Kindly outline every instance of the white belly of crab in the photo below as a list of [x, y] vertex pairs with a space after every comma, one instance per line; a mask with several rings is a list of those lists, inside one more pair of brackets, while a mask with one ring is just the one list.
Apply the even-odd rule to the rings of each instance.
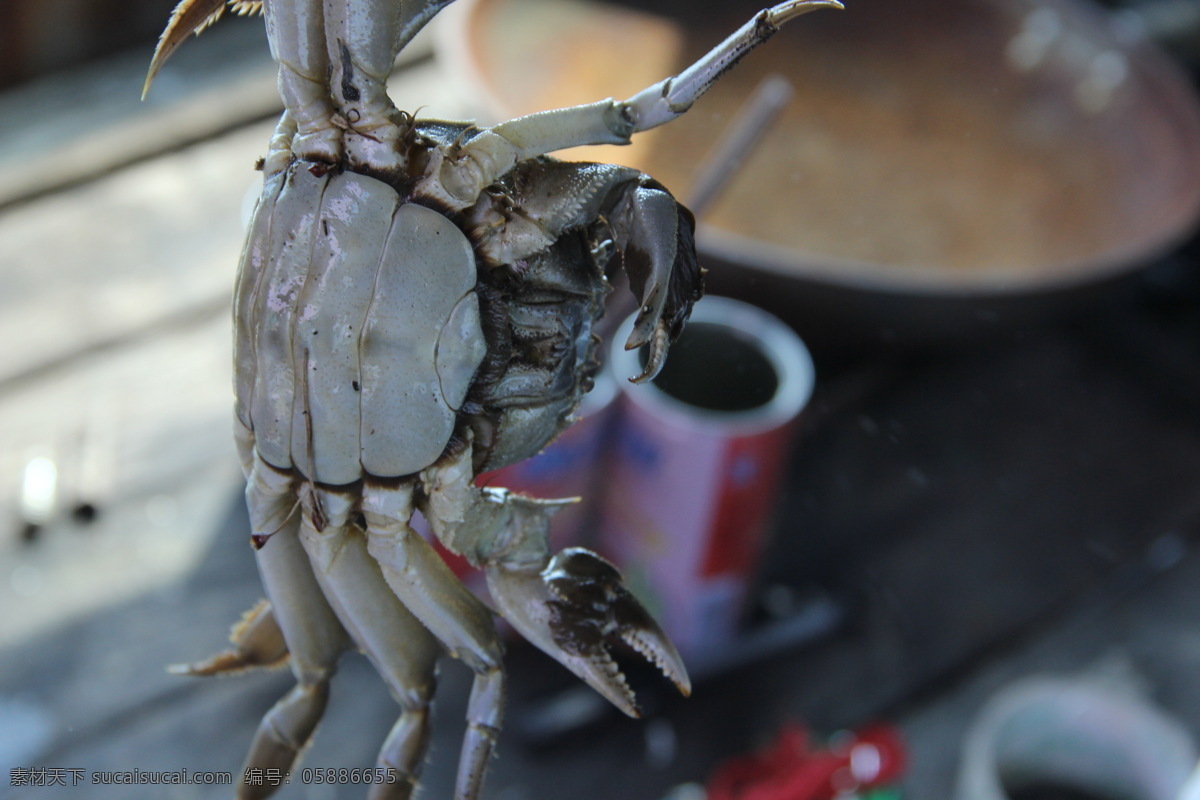
[[235, 378], [237, 418], [252, 432], [262, 460], [281, 469], [294, 468], [311, 480], [332, 485], [352, 483], [365, 474], [392, 478], [412, 474], [434, 463], [450, 439], [458, 411], [486, 349], [480, 326], [474, 254], [467, 238], [446, 216], [425, 207], [403, 202], [389, 185], [351, 172], [318, 176], [297, 168], [271, 178], [251, 222], [252, 229], [242, 258], [235, 301]]

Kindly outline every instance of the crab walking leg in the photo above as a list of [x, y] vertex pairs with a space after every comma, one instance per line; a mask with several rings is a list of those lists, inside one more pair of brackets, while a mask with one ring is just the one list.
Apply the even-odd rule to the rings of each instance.
[[282, 666], [289, 656], [286, 642], [268, 601], [262, 600], [243, 615], [234, 626], [230, 638], [233, 647], [206, 660], [189, 664], [176, 664], [168, 667], [168, 671], [174, 674], [209, 676], [234, 673], [256, 668]]
[[[286, 640], [268, 601], [263, 600], [243, 614], [233, 627], [230, 637], [233, 648], [202, 661], [189, 664], [176, 664], [168, 667], [168, 671], [177, 674], [204, 676], [233, 673], [255, 668], [281, 666], [289, 656]], [[245, 479], [249, 481], [255, 463], [253, 433], [235, 419], [235, 443]]]
[[351, 162], [378, 168], [397, 168], [403, 165], [403, 157], [397, 147], [401, 133], [396, 118], [396, 110], [386, 91], [386, 82], [398, 52], [398, 42], [403, 19], [403, 3], [392, 0], [324, 0], [324, 22], [332, 73], [330, 77], [330, 91], [347, 126], [346, 149]]
[[522, 161], [574, 146], [609, 144], [618, 145], [629, 144], [632, 135], [664, 124], [684, 114], [720, 77], [750, 51], [767, 41], [787, 22], [812, 10], [843, 7], [839, 0], [789, 0], [759, 12], [741, 28], [678, 75], [664, 79], [622, 102], [611, 100], [535, 113], [498, 124], [470, 141], [444, 161], [430, 178], [440, 182], [440, 186], [421, 187], [428, 193], [456, 204], [471, 204], [483, 189]]
[[631, 135], [660, 126], [682, 115], [727, 71], [752, 50], [766, 42], [786, 23], [806, 13], [823, 8], [844, 8], [838, 0], [789, 0], [761, 11], [725, 40], [679, 74], [662, 80], [620, 103], [610, 100], [588, 106], [547, 111], [503, 123], [491, 129], [521, 147], [520, 160], [582, 144], [627, 144]]
[[[370, 94], [369, 101], [378, 108], [390, 111], [395, 109], [385, 92], [387, 79], [401, 50], [443, 9], [454, 0], [324, 0], [324, 19], [330, 59], [333, 65], [331, 88], [341, 102], [354, 102], [357, 98], [345, 96], [355, 90]], [[354, 71], [346, 71], [346, 58], [354, 65]], [[366, 125], [387, 121], [363, 119]]]
[[410, 527], [413, 492], [412, 485], [402, 484], [396, 487], [367, 485], [363, 490], [362, 509], [367, 522], [367, 544], [369, 553], [378, 561], [385, 579], [400, 600], [437, 637], [453, 656], [461, 659], [475, 674], [467, 715], [468, 728], [462, 745], [455, 794], [456, 800], [478, 799], [502, 722], [506, 684], [502, 664], [503, 650], [489, 610], [463, 586], [428, 542]]
[[709, 90], [722, 75], [734, 66], [749, 52], [766, 42], [786, 23], [802, 15], [818, 9], [843, 9], [840, 0], [790, 0], [761, 11], [719, 45], [678, 75], [660, 82], [638, 93], [624, 102], [634, 120], [635, 132], [649, 129], [670, 122], [687, 111], [696, 100]]
[[328, 85], [330, 68], [323, 18], [322, 0], [273, 0], [263, 5], [271, 54], [279, 68], [278, 85], [280, 94], [298, 129], [292, 149], [296, 155], [309, 160], [336, 163], [342, 155], [342, 133], [333, 123], [334, 108]]
[[402, 0], [399, 4], [402, 9], [401, 20], [396, 32], [396, 38], [393, 48], [397, 54], [442, 10], [454, 0], [423, 0], [416, 2], [409, 0]]
[[298, 126], [290, 111], [285, 110], [282, 115], [269, 142], [267, 154], [263, 163], [263, 173], [267, 180], [285, 170], [293, 158], [292, 145], [298, 131]]
[[326, 522], [319, 531], [314, 525], [312, 514], [305, 512], [299, 536], [323, 591], [347, 631], [380, 674], [402, 710], [379, 755], [377, 767], [390, 770], [396, 781], [373, 785], [370, 800], [406, 800], [413, 794], [429, 740], [429, 707], [435, 689], [435, 663], [442, 651], [434, 637], [398, 600], [385, 581], [378, 566], [368, 553], [362, 532], [348, 524], [356, 498], [324, 490], [313, 490], [305, 504], [317, 503]]
[[256, 456], [247, 486], [247, 504], [256, 541], [266, 540], [256, 551], [257, 564], [277, 622], [291, 654], [290, 666], [297, 681], [296, 687], [265, 714], [250, 749], [236, 794], [238, 800], [256, 800], [269, 796], [277, 787], [265, 784], [252, 785], [245, 782], [247, 769], [289, 770], [310, 737], [324, 711], [328, 697], [329, 682], [335, 671], [337, 659], [350, 643], [345, 631], [325, 599], [297, 535], [300, 520], [295, 508], [292, 477], [271, 467]]

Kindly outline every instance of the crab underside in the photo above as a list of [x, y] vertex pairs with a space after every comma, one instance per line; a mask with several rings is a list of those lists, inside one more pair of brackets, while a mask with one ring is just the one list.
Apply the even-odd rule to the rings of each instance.
[[[447, 651], [474, 671], [455, 797], [476, 800], [502, 723], [505, 681], [495, 613], [631, 716], [638, 706], [609, 648], [618, 642], [649, 660], [686, 695], [691, 685], [675, 648], [606, 560], [574, 547], [551, 555], [547, 534], [553, 512], [572, 500], [539, 500], [472, 483], [477, 474], [533, 455], [565, 428], [597, 370], [594, 324], [603, 311], [608, 272], [623, 266], [640, 307], [626, 347], [646, 347], [646, 369], [635, 381], [652, 379], [702, 291], [691, 216], [658, 182], [628, 167], [557, 162], [544, 154], [577, 144], [626, 143], [632, 134], [677, 118], [732, 64], [789, 20], [814, 8], [839, 6], [835, 0], [793, 0], [763, 11], [690, 68], [620, 103], [613, 100], [522, 117], [487, 129], [456, 122], [418, 121], [391, 106], [384, 83], [398, 50], [449, 1], [403, 3], [386, 0], [275, 0], [264, 5], [286, 109], [263, 161], [264, 184], [242, 255], [234, 308], [236, 421], [255, 555], [269, 600], [253, 609], [234, 630], [234, 650], [178, 671], [208, 675], [289, 660], [297, 685], [265, 715], [251, 747], [246, 769], [289, 771], [324, 711], [337, 659], [350, 648], [370, 658], [402, 710], [376, 762], [386, 780], [370, 788], [374, 800], [410, 797], [428, 744], [435, 661]], [[409, 522], [415, 509], [423, 513], [439, 542], [485, 572], [492, 609], [469, 592]], [[211, 22], [225, 6], [220, 0], [183, 0], [163, 36], [150, 75], [188, 33]], [[238, 798], [266, 797], [278, 787], [242, 776]], [[254, 3], [232, 2], [236, 11], [252, 10]]]

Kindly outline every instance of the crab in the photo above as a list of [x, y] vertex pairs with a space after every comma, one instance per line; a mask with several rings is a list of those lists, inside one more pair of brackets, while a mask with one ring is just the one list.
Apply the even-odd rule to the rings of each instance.
[[[835, 0], [791, 0], [762, 11], [690, 68], [631, 97], [529, 115], [491, 127], [415, 118], [392, 105], [385, 81], [398, 52], [450, 0], [269, 0], [266, 4], [228, 0], [237, 13], [264, 11], [285, 110], [262, 162], [264, 186], [246, 236], [234, 303], [235, 426], [257, 563], [268, 598], [235, 626], [232, 650], [176, 671], [203, 676], [289, 661], [297, 685], [262, 718], [236, 793], [239, 798], [267, 797], [280, 781], [248, 781], [247, 775], [290, 770], [322, 716], [339, 656], [353, 648], [367, 655], [402, 709], [378, 756], [374, 800], [408, 798], [415, 790], [428, 742], [436, 661], [447, 652], [474, 672], [455, 790], [457, 800], [478, 799], [503, 720], [505, 677], [495, 614], [630, 716], [639, 709], [610, 649], [618, 642], [650, 662], [686, 696], [691, 684], [678, 652], [609, 562], [582, 548], [550, 553], [548, 531], [552, 514], [572, 499], [537, 499], [474, 484], [474, 476], [536, 454], [568, 425], [598, 366], [593, 326], [603, 313], [611, 269], [622, 264], [640, 306], [626, 348], [646, 348], [645, 368], [634, 382], [652, 380], [702, 290], [690, 213], [651, 177], [624, 166], [556, 161], [546, 154], [580, 144], [625, 144], [633, 134], [677, 118], [742, 56], [800, 13], [841, 5]], [[160, 41], [147, 81], [188, 34], [212, 23], [226, 8], [225, 0], [183, 0]], [[484, 571], [491, 608], [466, 589], [409, 520], [420, 510], [440, 543]]]

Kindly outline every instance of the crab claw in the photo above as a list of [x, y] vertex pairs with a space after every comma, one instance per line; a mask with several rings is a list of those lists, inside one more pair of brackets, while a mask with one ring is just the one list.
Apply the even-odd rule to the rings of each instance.
[[[640, 384], [653, 380], [659, 373], [664, 365], [671, 340], [664, 324], [660, 321], [653, 330], [647, 342], [649, 346], [646, 356], [644, 369], [639, 375], [629, 378], [631, 383]], [[631, 347], [627, 343], [626, 350], [633, 349], [643, 345], [635, 345]]]
[[610, 563], [585, 548], [567, 548], [552, 558], [542, 572], [520, 572], [493, 565], [487, 569], [488, 588], [499, 611], [526, 639], [564, 665], [627, 715], [636, 717], [640, 715], [636, 699], [608, 648], [616, 640], [624, 643], [657, 667], [686, 697], [692, 689], [683, 662], [671, 642], [643, 606], [625, 586], [619, 571]]
[[643, 372], [630, 380], [637, 384], [655, 378], [664, 363], [669, 345], [678, 338], [694, 304], [703, 295], [704, 271], [698, 264], [694, 236], [695, 221], [691, 213], [660, 186], [648, 179], [647, 183], [627, 192], [616, 212], [623, 223], [628, 240], [621, 241], [624, 263], [633, 292], [638, 296], [640, 308], [624, 346], [627, 351], [649, 345]]

